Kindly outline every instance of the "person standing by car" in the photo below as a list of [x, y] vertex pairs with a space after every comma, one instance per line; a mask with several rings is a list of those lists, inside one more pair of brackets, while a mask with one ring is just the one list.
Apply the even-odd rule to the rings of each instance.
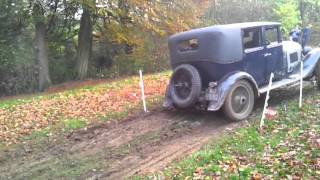
[[297, 26], [296, 28], [292, 30], [289, 34], [290, 38], [290, 40], [298, 43], [300, 42], [301, 31], [299, 27]]
[[310, 39], [311, 31], [311, 29], [312, 25], [308, 25], [308, 26], [302, 29], [302, 37], [301, 44], [303, 49], [304, 49]]

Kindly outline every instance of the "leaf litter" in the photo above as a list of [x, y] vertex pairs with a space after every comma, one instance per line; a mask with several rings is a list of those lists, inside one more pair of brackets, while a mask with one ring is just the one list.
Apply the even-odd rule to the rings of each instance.
[[[0, 142], [6, 145], [18, 143], [22, 137], [30, 135], [34, 132], [42, 130], [46, 128], [60, 123], [66, 120], [73, 119], [79, 119], [83, 120], [88, 124], [96, 122], [99, 118], [108, 116], [110, 114], [117, 112], [119, 113], [130, 110], [138, 106], [141, 102], [140, 95], [139, 78], [137, 77], [130, 78], [90, 87], [82, 88], [74, 90], [69, 90], [64, 92], [32, 98], [24, 103], [22, 98], [21, 103], [0, 107]], [[155, 96], [164, 95], [169, 76], [169, 72], [145, 76], [145, 93], [147, 98], [152, 100]]]

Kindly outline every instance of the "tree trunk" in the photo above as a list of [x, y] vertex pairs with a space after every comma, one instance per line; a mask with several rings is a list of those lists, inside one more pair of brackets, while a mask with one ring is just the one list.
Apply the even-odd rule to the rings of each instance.
[[300, 18], [303, 26], [304, 24], [305, 26], [305, 17], [306, 3], [302, 0], [300, 0], [299, 3]]
[[44, 90], [51, 85], [51, 81], [49, 72], [48, 61], [48, 51], [46, 35], [47, 31], [46, 29], [46, 25], [44, 21], [43, 13], [41, 12], [40, 5], [36, 5], [34, 6], [38, 6], [34, 8], [35, 15], [34, 13], [35, 21], [34, 20], [35, 25], [35, 47], [34, 47], [36, 55], [36, 59], [39, 66], [39, 91], [43, 91]]
[[119, 16], [121, 25], [127, 26], [126, 25], [131, 21], [129, 17], [129, 6], [127, 1], [129, 0], [119, 0], [118, 2], [118, 6], [120, 11], [120, 15]]
[[84, 8], [83, 11], [80, 24], [80, 30], [78, 36], [78, 42], [77, 61], [77, 73], [78, 79], [82, 80], [87, 77], [87, 73], [89, 60], [91, 55], [92, 45], [92, 22], [90, 14], [90, 11], [86, 8]]

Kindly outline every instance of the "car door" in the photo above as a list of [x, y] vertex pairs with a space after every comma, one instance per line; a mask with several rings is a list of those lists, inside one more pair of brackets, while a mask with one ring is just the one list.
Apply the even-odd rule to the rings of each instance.
[[256, 28], [251, 28], [243, 29], [242, 32], [244, 55], [245, 71], [247, 72], [254, 78], [258, 85], [261, 85], [265, 83], [266, 79], [265, 80], [265, 75], [266, 65], [264, 55], [264, 49], [262, 37], [262, 30], [261, 26]]
[[275, 76], [275, 79], [279, 79], [283, 75], [282, 71], [283, 61], [282, 63], [283, 57], [283, 50], [279, 26], [268, 26], [264, 28], [264, 40], [265, 50], [264, 55], [266, 63], [266, 78], [269, 79], [272, 72]]

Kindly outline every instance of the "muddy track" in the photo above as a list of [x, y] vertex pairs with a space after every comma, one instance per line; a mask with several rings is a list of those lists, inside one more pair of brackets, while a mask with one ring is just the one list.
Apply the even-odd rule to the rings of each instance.
[[168, 111], [159, 111], [147, 116], [144, 116], [114, 125], [110, 126], [109, 132], [105, 129], [97, 129], [93, 131], [94, 134], [98, 134], [96, 137], [92, 138], [92, 131], [82, 134], [75, 134], [69, 138], [80, 142], [74, 144], [71, 149], [82, 156], [91, 155], [97, 153], [103, 149], [109, 149], [103, 156], [109, 163], [109, 168], [98, 174], [89, 174], [84, 177], [93, 177], [100, 179], [120, 179], [134, 175], [152, 173], [163, 168], [174, 160], [190, 154], [198, 150], [211, 139], [219, 135], [228, 128], [229, 130], [238, 126], [242, 123], [231, 123], [225, 120], [223, 116], [215, 113]]
[[155, 172], [165, 167], [174, 160], [181, 158], [198, 150], [211, 139], [216, 137], [227, 129], [231, 129], [237, 127], [243, 123], [231, 123], [224, 119], [223, 115], [218, 113], [194, 112], [170, 111], [161, 110], [148, 115], [126, 120], [119, 123], [113, 123], [103, 126], [91, 128], [74, 133], [63, 139], [55, 143], [53, 141], [45, 143], [41, 146], [23, 146], [18, 149], [10, 151], [6, 156], [8, 160], [0, 159], [0, 164], [5, 164], [0, 166], [0, 179], [10, 177], [13, 179], [23, 179], [37, 177], [41, 177], [46, 178], [52, 169], [59, 168], [54, 166], [60, 164], [64, 166], [70, 162], [63, 162], [68, 161], [77, 163], [76, 159], [95, 159], [104, 162], [101, 166], [97, 167], [98, 171], [84, 171], [79, 177], [83, 179], [91, 178], [96, 179], [122, 179], [130, 176], [151, 173]]
[[195, 122], [187, 121], [182, 122], [187, 128], [183, 132], [174, 134], [169, 140], [162, 141], [156, 144], [152, 145], [143, 146], [139, 151], [134, 153], [128, 158], [121, 160], [111, 168], [116, 170], [109, 173], [103, 174], [102, 177], [109, 179], [120, 179], [121, 177], [137, 175], [138, 174], [144, 174], [153, 173], [160, 169], [162, 169], [168, 165], [172, 161], [183, 157], [192, 153], [198, 150], [206, 143], [211, 139], [216, 137], [226, 130], [227, 126], [230, 131], [233, 128], [238, 127], [241, 123], [227, 123], [220, 121], [219, 117], [211, 116], [212, 120], [211, 122], [207, 119], [200, 120]]
[[[243, 126], [247, 121], [236, 123], [226, 120], [222, 113], [195, 112], [157, 110], [148, 115], [132, 118], [119, 122], [113, 122], [75, 132], [66, 137], [53, 137], [40, 144], [25, 144], [4, 152], [0, 152], [0, 179], [33, 179], [36, 177], [40, 179], [59, 179], [69, 173], [74, 173], [73, 177], [77, 177], [77, 179], [121, 179], [135, 175], [141, 175], [155, 172], [164, 168], [173, 161], [187, 156], [200, 149], [205, 144], [213, 140], [218, 138], [223, 134], [236, 128]], [[277, 91], [272, 95], [270, 105], [278, 105], [291, 99], [296, 98], [299, 93], [295, 90], [289, 91]], [[263, 103], [263, 98], [259, 98], [255, 112], [250, 119], [256, 119], [260, 114]], [[67, 171], [69, 167], [73, 171]]]

